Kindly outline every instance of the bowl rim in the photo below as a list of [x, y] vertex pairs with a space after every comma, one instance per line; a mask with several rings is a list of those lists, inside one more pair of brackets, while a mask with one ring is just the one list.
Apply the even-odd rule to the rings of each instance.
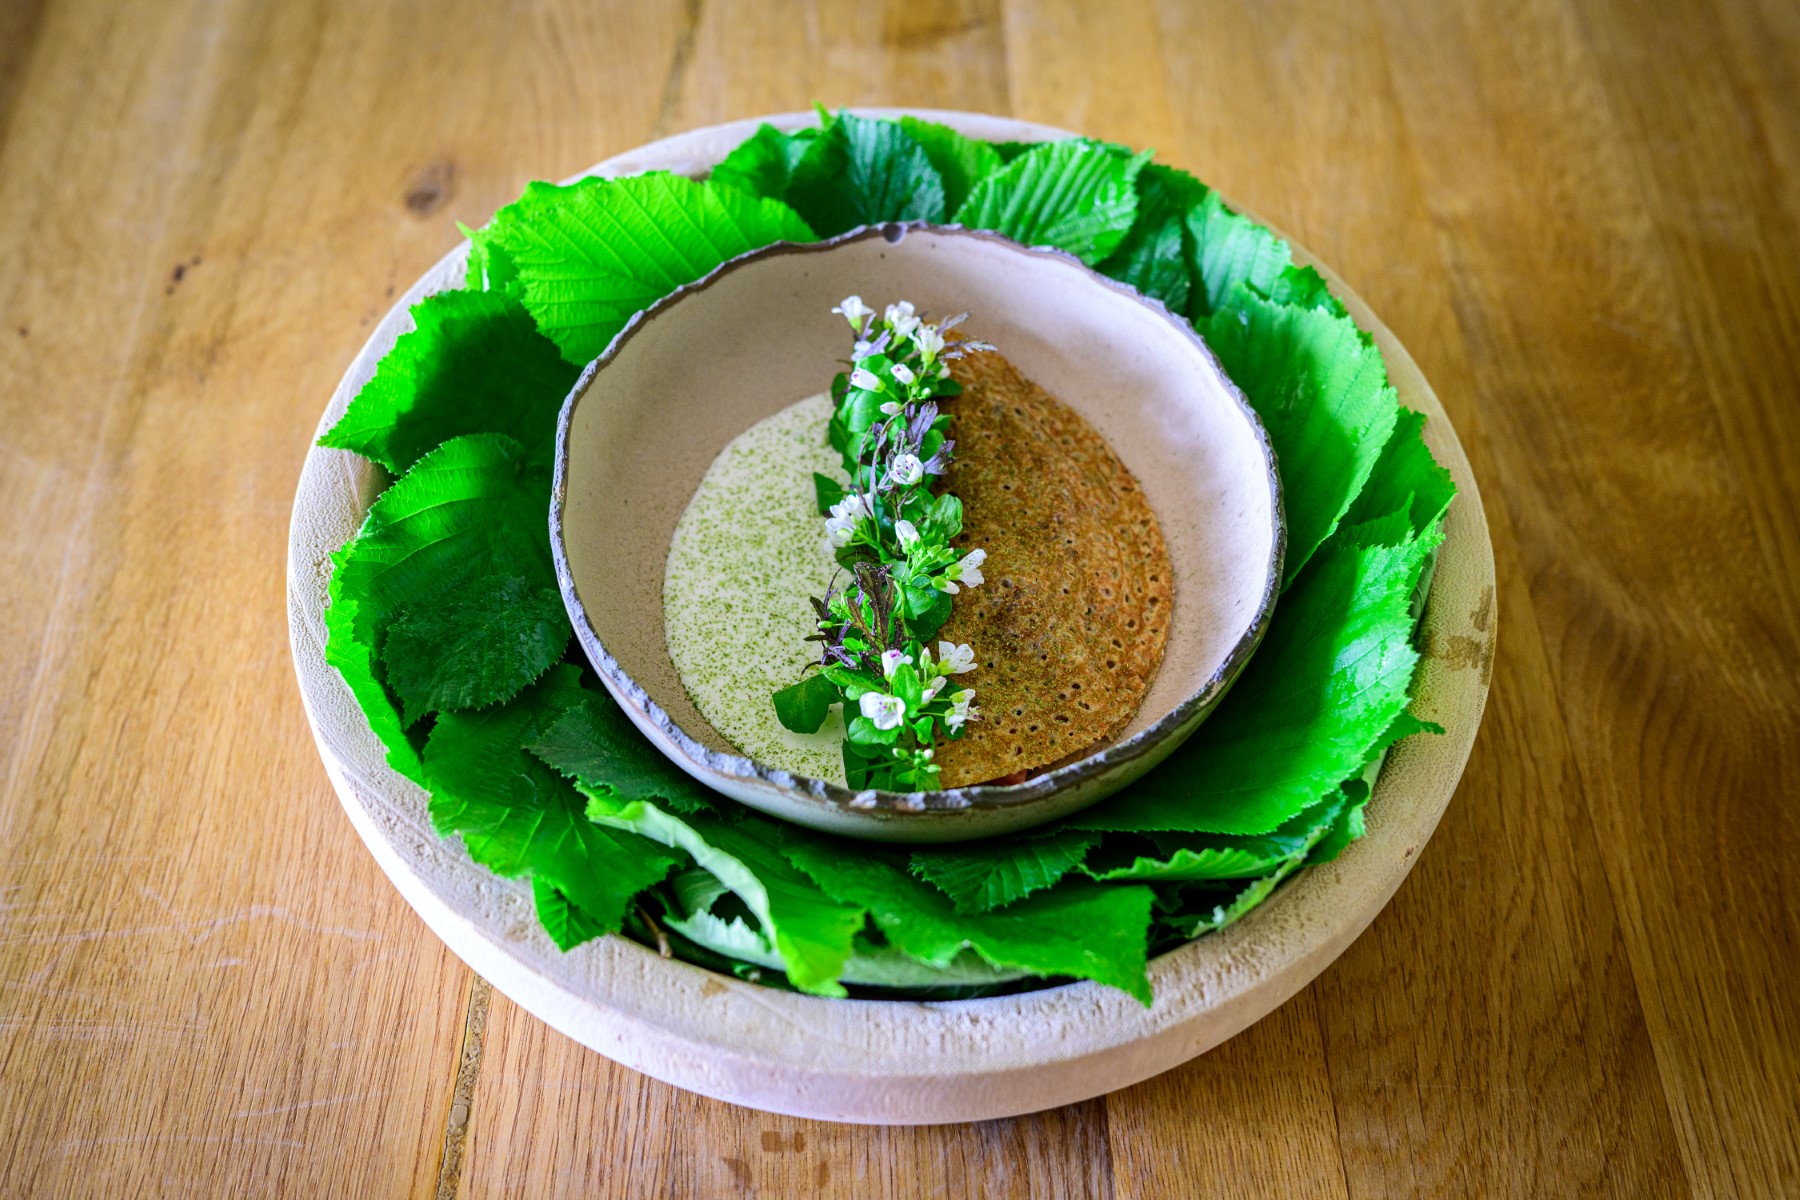
[[[1102, 274], [1070, 252], [1047, 246], [1027, 246], [1000, 233], [949, 223], [898, 221], [864, 225], [811, 243], [780, 241], [739, 254], [635, 313], [602, 353], [585, 366], [564, 401], [558, 417], [549, 523], [552, 554], [564, 604], [589, 660], [615, 698], [665, 755], [704, 783], [708, 774], [772, 789], [817, 807], [890, 820], [965, 810], [1017, 810], [1125, 769], [1149, 755], [1170, 755], [1205, 721], [1257, 650], [1274, 614], [1284, 573], [1288, 529], [1277, 456], [1264, 423], [1197, 330], [1158, 299]], [[984, 241], [1032, 259], [1073, 267], [1120, 298], [1137, 303], [1178, 334], [1210, 370], [1248, 427], [1262, 456], [1262, 475], [1269, 490], [1271, 539], [1257, 608], [1216, 670], [1170, 710], [1130, 737], [1108, 742], [1076, 759], [1015, 785], [977, 784], [926, 792], [859, 789], [786, 770], [751, 757], [712, 749], [688, 733], [610, 653], [590, 619], [568, 560], [564, 521], [571, 453], [570, 434], [576, 410], [602, 372], [656, 318], [743, 268], [774, 258], [821, 254], [878, 237], [896, 245], [912, 232]], [[1097, 786], [1085, 807], [1111, 794]]]

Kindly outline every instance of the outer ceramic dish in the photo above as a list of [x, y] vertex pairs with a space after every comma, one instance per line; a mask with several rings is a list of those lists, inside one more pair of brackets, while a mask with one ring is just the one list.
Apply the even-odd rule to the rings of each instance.
[[[1473, 743], [1484, 706], [1495, 633], [1493, 558], [1475, 480], [1443, 409], [1405, 351], [1353, 292], [1327, 271], [1334, 292], [1378, 342], [1402, 401], [1426, 414], [1425, 440], [1458, 484], [1423, 621], [1425, 652], [1416, 680], [1415, 710], [1447, 728], [1445, 736], [1409, 738], [1389, 756], [1368, 809], [1368, 832], [1333, 862], [1305, 870], [1237, 924], [1152, 960], [1148, 972], [1157, 1002], [1148, 1010], [1121, 992], [1087, 983], [977, 1001], [935, 1003], [835, 1001], [771, 990], [725, 977], [612, 936], [560, 954], [536, 922], [528, 885], [496, 878], [430, 829], [425, 793], [386, 766], [384, 752], [340, 677], [323, 661], [323, 614], [330, 553], [355, 531], [383, 481], [378, 469], [344, 452], [312, 449], [300, 479], [290, 536], [288, 587], [290, 637], [302, 694], [324, 764], [352, 824], [402, 895], [450, 948], [509, 997], [563, 1033], [632, 1068], [711, 1097], [797, 1116], [873, 1123], [927, 1123], [999, 1118], [1086, 1099], [1149, 1077], [1208, 1050], [1273, 1010], [1314, 978], [1369, 924], [1403, 880], [1450, 800]], [[606, 175], [661, 169], [701, 174], [766, 119], [791, 130], [815, 118], [798, 112], [698, 130], [616, 157], [594, 169]], [[438, 262], [390, 311], [346, 373], [323, 416], [321, 432], [337, 419], [409, 322], [406, 310], [424, 295], [460, 284], [467, 245]], [[938, 112], [922, 114], [988, 140], [1034, 140], [1070, 136], [1063, 130], [975, 114]]]
[[[1215, 707], [1256, 648], [1274, 607], [1283, 561], [1280, 485], [1273, 452], [1258, 418], [1189, 324], [1061, 251], [1025, 248], [997, 234], [951, 227], [892, 224], [805, 245], [777, 244], [740, 256], [640, 313], [575, 385], [561, 413], [550, 524], [553, 554], [569, 615], [591, 662], [634, 722], [672, 761], [707, 786], [779, 817], [848, 836], [914, 842], [958, 840], [1012, 831], [1065, 816], [1131, 783], [1173, 751]], [[908, 794], [854, 790], [748, 759], [714, 730], [692, 703], [665, 646], [662, 571], [676, 522], [715, 455], [744, 429], [818, 390], [844, 349], [846, 330], [830, 306], [852, 292], [886, 300], [904, 296], [937, 315], [972, 308], [974, 330], [1101, 432], [1136, 477], [1159, 518], [1175, 576], [1169, 638], [1159, 672], [1135, 719], [1113, 743], [1024, 783]], [[1007, 564], [989, 562], [989, 574], [1004, 576]]]

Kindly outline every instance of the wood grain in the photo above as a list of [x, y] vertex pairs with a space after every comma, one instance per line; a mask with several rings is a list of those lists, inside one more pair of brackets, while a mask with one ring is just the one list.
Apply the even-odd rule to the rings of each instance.
[[[46, 1], [0, 6], [0, 1079], [0, 1195], [1464, 1195], [1775, 1196], [1800, 1194], [1800, 895], [1788, 866], [1800, 849], [1800, 493], [1792, 466], [1800, 449], [1800, 17], [1774, 0], [1522, 0], [1518, 3], [994, 0], [479, 4]], [[1505, 623], [1486, 726], [1459, 794], [1419, 867], [1371, 931], [1295, 1001], [1210, 1056], [1099, 1102], [987, 1126], [878, 1130], [773, 1118], [677, 1092], [580, 1049], [488, 990], [439, 947], [378, 874], [337, 809], [304, 727], [285, 650], [280, 563], [291, 488], [323, 399], [390, 296], [531, 177], [558, 177], [663, 132], [817, 100], [1006, 111], [1157, 149], [1281, 223], [1345, 274], [1408, 345], [1454, 417], [1488, 499]]]

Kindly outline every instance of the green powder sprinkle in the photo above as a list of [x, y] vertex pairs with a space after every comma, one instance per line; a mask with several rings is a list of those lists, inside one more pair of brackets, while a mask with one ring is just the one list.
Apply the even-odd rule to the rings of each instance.
[[826, 394], [803, 400], [752, 426], [733, 440], [712, 463], [674, 530], [664, 580], [665, 633], [670, 656], [691, 699], [717, 731], [747, 755], [767, 765], [843, 784], [842, 744], [846, 731], [836, 710], [815, 734], [796, 734], [779, 724], [770, 694], [797, 681], [817, 653], [805, 638], [816, 630], [808, 596], [824, 596], [836, 566], [811, 486], [814, 471], [844, 480], [838, 456], [825, 437], [834, 404]]

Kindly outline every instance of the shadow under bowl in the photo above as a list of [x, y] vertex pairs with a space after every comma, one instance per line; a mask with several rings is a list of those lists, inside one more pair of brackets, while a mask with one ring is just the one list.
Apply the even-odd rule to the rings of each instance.
[[[586, 653], [614, 698], [657, 748], [700, 783], [767, 813], [827, 832], [885, 841], [940, 842], [999, 835], [1051, 821], [1095, 803], [1142, 776], [1179, 746], [1217, 705], [1258, 644], [1271, 616], [1282, 572], [1285, 534], [1275, 457], [1258, 418], [1193, 329], [1162, 306], [1061, 252], [958, 227], [891, 224], [860, 229], [814, 244], [781, 243], [740, 256], [640, 313], [579, 379], [560, 413], [551, 525], [553, 551], [565, 605]], [[1133, 722], [1113, 741], [1023, 783], [906, 794], [855, 790], [748, 759], [714, 729], [692, 703], [666, 647], [662, 588], [673, 529], [715, 457], [748, 427], [819, 391], [846, 352], [846, 327], [830, 309], [848, 294], [907, 300], [938, 316], [970, 309], [969, 332], [994, 343], [1020, 371], [1093, 424], [1136, 477], [1160, 523], [1175, 575], [1173, 608], [1163, 662]]]

